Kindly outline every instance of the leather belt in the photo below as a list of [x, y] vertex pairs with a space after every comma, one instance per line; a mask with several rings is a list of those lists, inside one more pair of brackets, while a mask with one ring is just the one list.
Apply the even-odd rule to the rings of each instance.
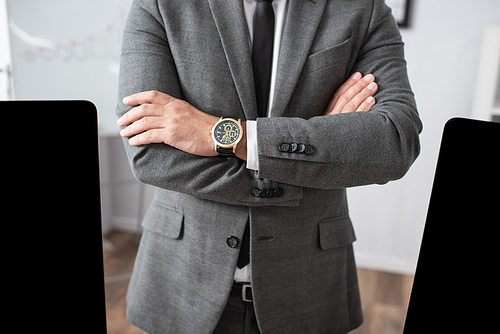
[[234, 282], [233, 286], [230, 293], [232, 295], [241, 297], [244, 302], [253, 302], [252, 289], [250, 283]]

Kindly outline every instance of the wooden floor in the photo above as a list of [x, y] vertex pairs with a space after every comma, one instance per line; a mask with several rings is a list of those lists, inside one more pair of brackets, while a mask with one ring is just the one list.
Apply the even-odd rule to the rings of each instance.
[[[362, 326], [350, 334], [401, 334], [412, 284], [414, 277], [359, 269], [358, 274], [364, 314], [364, 322]], [[106, 302], [108, 334], [140, 334], [145, 333], [127, 322], [125, 315], [126, 304], [125, 297], [137, 250], [137, 239], [135, 235], [113, 231], [106, 236], [107, 240], [111, 242], [113, 248], [104, 252], [104, 260], [106, 283]]]
[[136, 236], [132, 234], [112, 232], [105, 237], [114, 247], [110, 250], [104, 251], [104, 265], [105, 281], [107, 322], [108, 334], [134, 334], [145, 333], [129, 323], [126, 319], [125, 311], [126, 309], [126, 302], [125, 297], [137, 250]]

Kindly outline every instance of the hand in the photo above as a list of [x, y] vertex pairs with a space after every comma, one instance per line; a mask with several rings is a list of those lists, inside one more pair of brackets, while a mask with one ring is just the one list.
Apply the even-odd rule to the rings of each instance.
[[361, 73], [357, 72], [348, 79], [335, 93], [328, 105], [324, 114], [322, 115], [330, 115], [350, 112], [363, 111], [370, 111], [375, 104], [375, 100], [373, 96], [376, 92], [379, 86], [374, 81], [375, 79], [373, 75], [369, 74], [362, 78]]
[[119, 132], [122, 137], [130, 137], [129, 144], [134, 146], [155, 143], [164, 143], [189, 153], [202, 156], [217, 156], [210, 131], [219, 118], [205, 113], [192, 106], [187, 102], [157, 91], [146, 91], [123, 98], [123, 103], [129, 106], [136, 106], [120, 118], [116, 123], [120, 126], [128, 126]]

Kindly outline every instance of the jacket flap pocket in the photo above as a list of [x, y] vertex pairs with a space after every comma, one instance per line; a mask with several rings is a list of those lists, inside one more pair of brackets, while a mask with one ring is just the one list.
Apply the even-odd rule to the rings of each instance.
[[149, 208], [144, 218], [142, 225], [144, 228], [156, 233], [163, 235], [169, 238], [175, 239], [179, 238], [181, 234], [184, 215], [172, 209], [158, 204], [153, 202], [153, 204]]
[[324, 250], [336, 247], [346, 246], [352, 244], [356, 239], [353, 227], [350, 219], [347, 215], [342, 217], [325, 219], [319, 222], [319, 232], [320, 248]]

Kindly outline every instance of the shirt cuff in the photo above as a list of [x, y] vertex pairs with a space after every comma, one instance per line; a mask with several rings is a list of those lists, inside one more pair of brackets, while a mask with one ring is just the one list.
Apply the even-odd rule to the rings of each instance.
[[255, 170], [259, 170], [258, 152], [257, 135], [257, 121], [251, 121], [247, 120], [246, 123], [247, 145], [247, 169]]

